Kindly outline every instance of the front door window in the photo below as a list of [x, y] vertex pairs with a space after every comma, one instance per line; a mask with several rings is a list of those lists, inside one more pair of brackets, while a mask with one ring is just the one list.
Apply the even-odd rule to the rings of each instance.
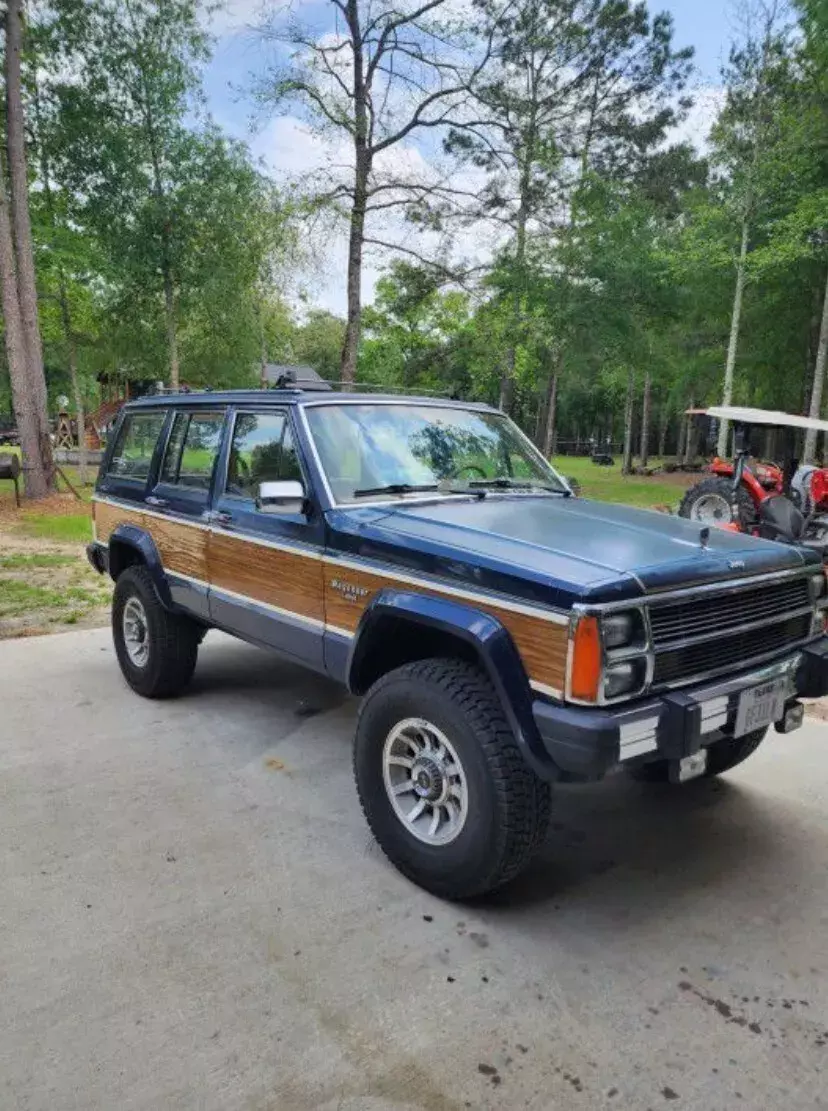
[[302, 476], [293, 440], [291, 429], [284, 413], [242, 413], [237, 415], [228, 461], [228, 469], [225, 491], [232, 496], [256, 499], [260, 483], [288, 479], [301, 480]]

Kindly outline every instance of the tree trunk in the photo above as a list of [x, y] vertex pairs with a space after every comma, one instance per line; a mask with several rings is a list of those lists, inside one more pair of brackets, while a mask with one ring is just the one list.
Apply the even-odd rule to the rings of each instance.
[[687, 433], [688, 419], [683, 413], [680, 419], [678, 440], [676, 452], [676, 458], [677, 462], [684, 462], [684, 457]]
[[179, 358], [177, 336], [177, 313], [175, 292], [170, 263], [165, 258], [164, 267], [164, 289], [165, 313], [168, 351], [170, 388], [174, 391], [178, 391], [180, 385]]
[[[363, 247], [366, 209], [367, 169], [365, 179], [357, 187], [351, 214], [347, 274], [347, 321], [341, 360], [341, 381], [348, 388], [352, 387], [356, 377], [357, 358], [361, 329], [361, 280]], [[358, 169], [357, 176], [362, 176]]]
[[5, 341], [11, 384], [13, 408], [21, 446], [25, 493], [32, 498], [41, 498], [50, 492], [50, 476], [44, 465], [41, 449], [41, 433], [37, 401], [32, 391], [20, 312], [15, 257], [3, 168], [0, 162], [0, 280], [2, 284], [2, 302], [5, 330]]
[[[743, 295], [746, 275], [746, 260], [749, 230], [748, 217], [744, 216], [742, 223], [742, 233], [732, 311], [730, 335], [726, 363], [722, 402], [723, 407], [731, 405], [735, 364], [738, 344]], [[722, 457], [726, 456], [728, 444], [729, 422], [722, 421], [719, 428], [717, 454]]]
[[539, 450], [542, 449], [543, 439], [543, 435], [542, 431], [545, 426], [545, 401], [541, 399], [538, 404], [535, 419], [535, 425], [533, 441]]
[[624, 438], [622, 473], [628, 476], [631, 472], [632, 464], [633, 417], [634, 401], [634, 370], [630, 368], [628, 374], [628, 378], [625, 411]]
[[545, 458], [549, 458], [553, 452], [556, 427], [558, 380], [558, 363], [556, 357], [550, 376], [547, 393], [547, 406], [545, 427], [542, 451]]
[[69, 372], [75, 406], [77, 425], [78, 461], [79, 478], [81, 485], [86, 485], [88, 477], [87, 470], [88, 466], [85, 427], [85, 411], [77, 364], [77, 348], [71, 324], [71, 317], [63, 274], [61, 269], [59, 294], [62, 324], [67, 346]]
[[651, 377], [648, 371], [645, 375], [643, 395], [643, 400], [641, 424], [640, 461], [642, 467], [646, 467], [648, 462], [649, 454], [649, 433], [651, 397]]
[[264, 318], [264, 313], [263, 298], [260, 297], [257, 304], [257, 312], [259, 328], [260, 352], [260, 384], [263, 389], [267, 387], [266, 371], [268, 360], [268, 352]]
[[526, 147], [521, 168], [519, 187], [520, 199], [516, 219], [515, 260], [515, 277], [518, 287], [514, 290], [512, 302], [512, 327], [505, 355], [503, 374], [501, 378], [499, 405], [500, 409], [508, 413], [511, 409], [516, 361], [516, 349], [522, 329], [523, 304], [522, 300], [523, 280], [526, 257], [527, 223], [530, 206], [531, 172], [534, 159], [534, 134], [535, 122], [533, 114], [530, 120]]
[[659, 457], [662, 461], [666, 455], [666, 447], [670, 421], [670, 412], [669, 408], [666, 404], [662, 413], [661, 422], [659, 431], [658, 452]]
[[153, 173], [152, 180], [152, 190], [157, 206], [160, 223], [161, 252], [160, 265], [163, 284], [169, 369], [169, 386], [174, 391], [178, 391], [180, 383], [178, 343], [177, 338], [177, 309], [173, 262], [171, 218], [168, 212], [161, 167], [161, 154], [159, 137], [156, 128], [147, 75], [142, 65], [141, 74], [143, 93], [143, 116]]
[[[685, 414], [683, 421], [685, 427], [684, 446], [682, 457], [682, 463], [687, 466], [695, 456], [695, 440], [693, 418], [692, 416]], [[688, 408], [692, 410], [695, 406], [694, 399], [691, 398]]]
[[[819, 418], [820, 414], [828, 348], [828, 280], [826, 280], [825, 291], [818, 344], [814, 371], [814, 375], [809, 414], [811, 418]], [[812, 463], [814, 458], [816, 443], [816, 432], [810, 428], [806, 434], [803, 455], [803, 463]]]
[[48, 419], [48, 406], [38, 314], [34, 261], [28, 198], [28, 167], [26, 151], [25, 118], [22, 98], [21, 61], [23, 20], [22, 0], [8, 0], [6, 16], [6, 119], [11, 201], [11, 219], [19, 316], [26, 363], [26, 372], [38, 427], [40, 466], [46, 476], [47, 487], [44, 494], [54, 485], [54, 475]]
[[369, 90], [366, 85], [365, 59], [363, 47], [364, 37], [360, 26], [358, 0], [345, 0], [344, 13], [349, 32], [353, 63], [354, 153], [354, 190], [350, 221], [347, 273], [347, 321], [341, 357], [341, 380], [345, 389], [351, 389], [356, 378], [358, 352], [361, 330], [361, 288], [362, 264], [369, 181], [372, 165], [372, 154], [370, 145]]
[[[62, 328], [66, 347], [70, 379], [74, 400], [78, 434], [77, 439], [79, 462], [79, 477], [82, 485], [86, 485], [88, 477], [87, 468], [88, 464], [86, 442], [84, 402], [77, 369], [77, 347], [73, 333], [65, 273], [62, 262], [58, 262], [57, 267], [59, 288], [58, 293]], [[34, 86], [34, 113], [36, 136], [36, 144], [39, 154], [41, 182], [49, 221], [53, 235], [56, 231], [56, 220], [51, 187], [50, 159], [46, 148], [40, 108], [39, 90], [35, 81]]]

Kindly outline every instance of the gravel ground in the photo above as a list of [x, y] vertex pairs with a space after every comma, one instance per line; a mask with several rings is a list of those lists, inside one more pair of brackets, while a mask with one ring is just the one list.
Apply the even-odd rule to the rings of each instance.
[[349, 748], [355, 705], [329, 683], [213, 633], [207, 638], [191, 695], [171, 703], [149, 703], [131, 694], [120, 680], [106, 630], [0, 642], [0, 883], [0, 1108], [36, 1110], [378, 1111], [387, 1109], [584, 1108], [806, 1109], [827, 1106], [824, 1072], [828, 1059], [828, 727], [815, 721], [787, 739], [773, 735], [751, 761], [718, 783], [650, 789], [622, 778], [558, 792], [548, 843], [530, 873], [497, 896], [466, 907], [443, 903], [414, 888], [391, 868], [369, 838], [352, 787]]

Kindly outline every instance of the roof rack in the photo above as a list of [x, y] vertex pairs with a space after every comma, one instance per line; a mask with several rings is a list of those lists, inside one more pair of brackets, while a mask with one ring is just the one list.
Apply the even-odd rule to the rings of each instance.
[[[456, 393], [450, 393], [443, 391], [423, 389], [357, 381], [349, 384], [344, 383], [340, 380], [325, 380], [320, 380], [327, 388], [347, 392], [369, 392], [373, 391], [385, 394], [395, 394], [444, 398], [448, 400], [464, 400]], [[319, 388], [319, 384], [310, 384], [306, 388], [303, 383], [298, 383], [296, 388], [313, 390], [315, 388]]]
[[[451, 392], [357, 381], [350, 383], [320, 378], [308, 379], [300, 379], [289, 373], [285, 373], [263, 387], [229, 388], [230, 392], [255, 392], [279, 390], [289, 390], [301, 392], [374, 392], [407, 396], [433, 397], [456, 401], [466, 400], [456, 392]], [[160, 397], [209, 394], [215, 392], [228, 392], [228, 390], [209, 387], [194, 388], [184, 384], [176, 389], [158, 384], [151, 392], [143, 396]]]

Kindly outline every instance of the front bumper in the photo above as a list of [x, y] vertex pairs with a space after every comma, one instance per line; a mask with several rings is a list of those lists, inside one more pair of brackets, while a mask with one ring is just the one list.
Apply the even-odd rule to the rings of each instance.
[[679, 760], [692, 755], [732, 728], [735, 722], [739, 693], [771, 679], [785, 677], [788, 682], [787, 700], [828, 695], [828, 637], [821, 637], [819, 641], [768, 665], [742, 673], [737, 676], [665, 693], [630, 705], [606, 709], [592, 709], [536, 700], [533, 705], [534, 718], [549, 760], [568, 777], [592, 779], [599, 778], [617, 764], [640, 759]]

